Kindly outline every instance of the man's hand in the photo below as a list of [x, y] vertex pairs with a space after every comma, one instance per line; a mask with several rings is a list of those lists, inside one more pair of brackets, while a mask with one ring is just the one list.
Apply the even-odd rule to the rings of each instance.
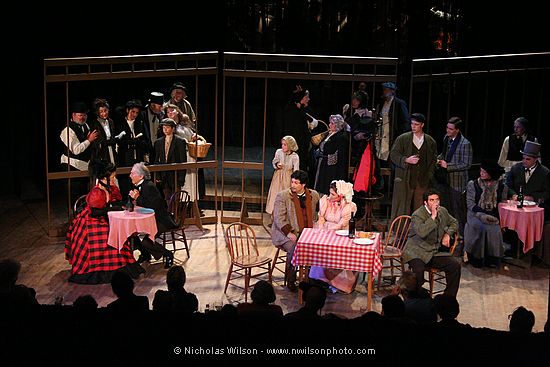
[[91, 143], [95, 140], [96, 140], [98, 136], [98, 131], [96, 130], [94, 130], [90, 132], [87, 137], [87, 140]]
[[438, 160], [437, 162], [439, 166], [441, 166], [443, 168], [447, 168], [447, 162], [444, 160]]
[[419, 159], [420, 158], [416, 155], [412, 155], [405, 159], [405, 162], [409, 164], [416, 165], [418, 163]]
[[366, 138], [366, 134], [362, 132], [360, 132], [358, 133], [353, 136], [354, 140], [358, 141], [361, 140], [365, 140]]
[[435, 205], [431, 211], [431, 217], [434, 221], [435, 220], [438, 214], [439, 206], [440, 205]]
[[298, 242], [297, 241], [297, 237], [294, 233], [290, 232], [287, 234], [287, 238], [288, 238], [294, 243]]
[[447, 233], [445, 233], [442, 239], [442, 245], [446, 247], [450, 247], [450, 235]]
[[129, 194], [130, 197], [135, 200], [139, 197], [140, 193], [139, 190], [135, 189], [134, 189], [130, 191]]

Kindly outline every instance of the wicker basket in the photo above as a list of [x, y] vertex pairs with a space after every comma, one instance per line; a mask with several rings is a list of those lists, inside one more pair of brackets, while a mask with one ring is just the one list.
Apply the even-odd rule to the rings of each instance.
[[[190, 156], [196, 158], [203, 158], [207, 156], [209, 149], [212, 144], [211, 143], [207, 143], [205, 138], [199, 135], [197, 135], [197, 140], [193, 142], [189, 142], [187, 143]], [[198, 143], [199, 140], [203, 141], [202, 145]]]
[[324, 122], [322, 120], [318, 120], [319, 122], [324, 124], [326, 126], [327, 130], [325, 131], [312, 136], [311, 138], [311, 142], [313, 146], [317, 146], [325, 139], [329, 132], [328, 129], [328, 125]]

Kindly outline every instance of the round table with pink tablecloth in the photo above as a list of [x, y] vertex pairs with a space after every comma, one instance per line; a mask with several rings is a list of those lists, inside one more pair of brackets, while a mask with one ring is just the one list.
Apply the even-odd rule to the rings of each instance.
[[119, 251], [130, 236], [136, 233], [147, 233], [153, 238], [157, 232], [157, 227], [155, 217], [155, 213], [140, 213], [136, 211], [131, 212], [125, 211], [113, 211], [108, 212], [109, 222], [109, 230], [108, 245], [119, 249]]
[[500, 203], [498, 209], [499, 209], [500, 223], [501, 228], [506, 228], [516, 231], [520, 240], [524, 245], [523, 252], [526, 253], [533, 248], [535, 242], [540, 241], [542, 237], [544, 221], [544, 209], [537, 206], [526, 206], [518, 209], [516, 204]]

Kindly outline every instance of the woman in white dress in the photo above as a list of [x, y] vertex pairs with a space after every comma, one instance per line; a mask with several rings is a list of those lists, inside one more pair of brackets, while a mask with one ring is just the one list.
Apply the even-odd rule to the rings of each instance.
[[[319, 213], [318, 221], [316, 225], [318, 229], [333, 230], [345, 230], [349, 228], [349, 221], [352, 215], [357, 209], [356, 204], [352, 202], [353, 190], [353, 184], [341, 180], [331, 182], [328, 196], [324, 195], [319, 202]], [[351, 293], [355, 287], [357, 280], [358, 273], [353, 271], [334, 269], [328, 269], [316, 266], [312, 266], [309, 274], [309, 278], [319, 280], [328, 283], [333, 292], [339, 290], [345, 293]]]
[[281, 140], [281, 148], [276, 151], [272, 163], [275, 170], [273, 175], [268, 194], [266, 205], [266, 212], [272, 215], [276, 196], [279, 192], [284, 190], [290, 188], [291, 174], [295, 171], [299, 169], [299, 155], [295, 152], [299, 149], [295, 139], [291, 136], [284, 136]]
[[[165, 116], [172, 119], [177, 123], [176, 127], [175, 134], [189, 142], [195, 141], [197, 137], [196, 133], [193, 128], [193, 125], [188, 115], [182, 113], [182, 111], [175, 104], [169, 104], [164, 107]], [[186, 172], [185, 183], [182, 189], [188, 192], [190, 196], [190, 200], [193, 201], [197, 200], [198, 196], [197, 173], [197, 169], [187, 169]], [[187, 148], [187, 162], [197, 162], [197, 159], [189, 155], [189, 151]]]

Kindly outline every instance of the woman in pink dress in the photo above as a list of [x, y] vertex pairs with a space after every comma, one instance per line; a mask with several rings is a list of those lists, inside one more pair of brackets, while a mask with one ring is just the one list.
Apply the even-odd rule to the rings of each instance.
[[[336, 230], [348, 229], [350, 217], [357, 211], [356, 204], [352, 202], [353, 190], [353, 184], [341, 180], [331, 182], [328, 196], [326, 195], [321, 198], [319, 204], [319, 218], [317, 224], [317, 228], [321, 229]], [[320, 267], [312, 266], [309, 274], [309, 278], [320, 280], [329, 284], [331, 290], [335, 292], [339, 290], [345, 293], [351, 293], [355, 287], [357, 279], [357, 272], [337, 269], [328, 269]]]

